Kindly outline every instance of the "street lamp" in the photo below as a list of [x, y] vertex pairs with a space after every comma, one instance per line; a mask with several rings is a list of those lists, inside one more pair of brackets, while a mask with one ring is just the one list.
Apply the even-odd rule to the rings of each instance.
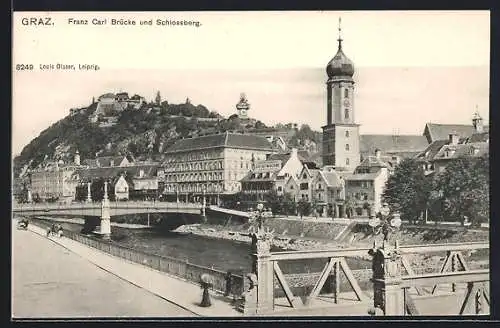
[[383, 241], [388, 241], [390, 234], [398, 230], [402, 223], [400, 217], [399, 213], [393, 213], [391, 219], [391, 212], [389, 207], [387, 203], [384, 203], [379, 213], [379, 217], [373, 216], [369, 219], [369, 224], [372, 228], [375, 235], [382, 233], [384, 237]]

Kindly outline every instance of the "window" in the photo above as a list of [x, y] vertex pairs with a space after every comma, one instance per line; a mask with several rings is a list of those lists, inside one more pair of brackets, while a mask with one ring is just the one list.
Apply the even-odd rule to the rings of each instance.
[[293, 190], [294, 188], [292, 184], [290, 187], [290, 190]]
[[350, 149], [349, 144], [346, 144], [345, 146], [345, 150], [348, 151], [349, 151], [349, 147]]
[[345, 131], [345, 137], [349, 137], [349, 131]]
[[308, 188], [308, 183], [301, 183], [300, 186], [300, 190], [307, 190]]
[[348, 98], [349, 96], [349, 94], [348, 89], [344, 89], [344, 98]]
[[276, 189], [280, 192], [282, 191], [282, 187], [280, 186]]
[[349, 119], [349, 109], [347, 108], [345, 108], [345, 118], [346, 120]]
[[349, 162], [349, 158], [346, 158], [346, 165], [349, 166], [350, 165]]

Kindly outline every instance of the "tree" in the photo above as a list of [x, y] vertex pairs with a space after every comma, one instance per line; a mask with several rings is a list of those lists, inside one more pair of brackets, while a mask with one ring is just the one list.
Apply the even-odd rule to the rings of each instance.
[[489, 216], [489, 161], [487, 157], [473, 158], [462, 157], [452, 161], [447, 165], [446, 170], [438, 175], [435, 180], [436, 192], [435, 201], [441, 204], [440, 210], [443, 217], [461, 221], [463, 225], [465, 217], [469, 219], [472, 225], [477, 225], [488, 220]]
[[422, 166], [416, 161], [412, 159], [404, 159], [395, 169], [394, 174], [390, 176], [386, 184], [383, 194], [383, 198], [390, 206], [393, 211], [397, 211], [401, 213], [401, 218], [410, 221], [416, 221], [427, 208], [432, 187], [432, 180], [426, 177]]
[[297, 209], [299, 214], [301, 217], [302, 219], [302, 216], [308, 216], [311, 214], [312, 208], [311, 203], [310, 203], [303, 199], [302, 199], [298, 202], [297, 207]]
[[295, 215], [297, 210], [297, 205], [294, 198], [291, 193], [285, 193], [283, 199], [283, 213], [286, 215]]
[[260, 121], [256, 121], [255, 124], [255, 129], [262, 129], [266, 128], [266, 125], [262, 122], [259, 120]]
[[354, 215], [355, 204], [355, 200], [353, 196], [347, 195], [345, 201], [345, 214], [348, 218], [352, 218]]
[[267, 206], [271, 208], [273, 214], [278, 214], [282, 213], [282, 205], [283, 201], [281, 197], [277, 194], [276, 190], [272, 189], [264, 195], [264, 199], [267, 204]]

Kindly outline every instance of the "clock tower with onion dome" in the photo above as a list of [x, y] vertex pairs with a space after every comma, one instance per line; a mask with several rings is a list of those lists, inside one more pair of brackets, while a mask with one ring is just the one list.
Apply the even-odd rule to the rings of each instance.
[[328, 79], [326, 83], [327, 87], [327, 125], [323, 126], [322, 155], [323, 165], [329, 165], [334, 166], [336, 170], [353, 171], [360, 163], [360, 149], [359, 124], [355, 124], [354, 97], [354, 83], [353, 76], [355, 71], [353, 63], [344, 53], [342, 47], [341, 29], [339, 20], [339, 27], [338, 50], [335, 56], [331, 59], [326, 68]]

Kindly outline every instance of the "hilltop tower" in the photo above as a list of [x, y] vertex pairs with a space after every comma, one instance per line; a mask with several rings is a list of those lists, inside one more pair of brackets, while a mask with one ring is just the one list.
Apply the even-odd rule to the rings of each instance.
[[248, 119], [248, 111], [250, 108], [250, 104], [249, 104], [247, 99], [245, 93], [241, 93], [239, 102], [236, 104], [237, 114], [239, 118], [244, 120]]
[[327, 125], [323, 126], [323, 146], [322, 153], [323, 165], [330, 165], [339, 170], [353, 171], [360, 164], [359, 129], [359, 124], [355, 123], [354, 98], [354, 83], [353, 76], [355, 71], [353, 63], [344, 53], [342, 48], [341, 27], [341, 21], [339, 17], [339, 25], [338, 50], [336, 54], [327, 65], [326, 70], [328, 79], [326, 83], [327, 89]]

